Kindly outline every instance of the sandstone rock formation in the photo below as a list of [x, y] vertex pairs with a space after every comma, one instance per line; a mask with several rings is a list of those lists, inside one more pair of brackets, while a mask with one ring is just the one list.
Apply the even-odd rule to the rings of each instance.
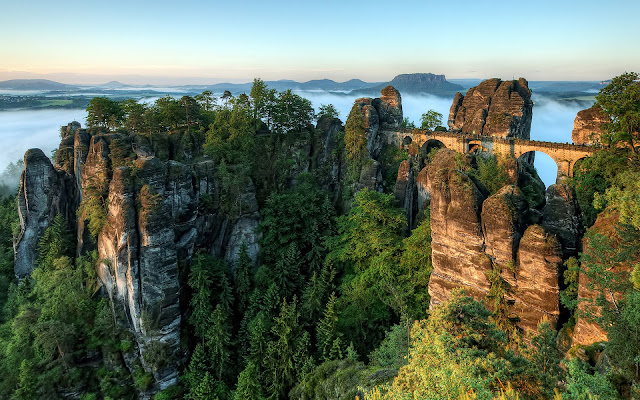
[[391, 86], [387, 86], [382, 90], [380, 98], [362, 98], [356, 99], [354, 105], [360, 107], [365, 117], [365, 126], [367, 130], [367, 149], [371, 158], [377, 161], [385, 141], [384, 132], [379, 131], [397, 130], [402, 124], [403, 120], [401, 97], [399, 92]]
[[456, 93], [449, 115], [448, 122], [450, 130], [470, 134], [503, 137], [514, 137], [524, 139], [529, 139], [533, 104], [527, 81], [523, 78], [511, 81], [505, 81], [495, 78], [484, 81], [467, 91], [466, 95]]
[[[123, 358], [131, 369], [138, 359], [155, 378], [155, 391], [177, 382], [179, 365], [182, 360], [180, 337], [184, 307], [180, 302], [180, 265], [188, 265], [193, 254], [198, 250], [218, 255], [233, 265], [242, 246], [246, 245], [251, 259], [257, 263], [259, 235], [255, 229], [261, 220], [252, 182], [240, 196], [240, 211], [231, 216], [219, 208], [219, 190], [216, 180], [216, 165], [205, 157], [193, 163], [195, 152], [187, 158], [178, 149], [184, 149], [184, 143], [170, 151], [161, 144], [152, 146], [143, 139], [124, 134], [112, 133], [92, 135], [75, 125], [73, 131], [62, 139], [55, 168], [41, 150], [36, 149], [27, 151], [19, 196], [21, 231], [16, 243], [16, 273], [20, 278], [33, 271], [38, 240], [56, 215], [60, 213], [69, 227], [76, 227], [78, 238], [78, 255], [97, 248], [99, 262], [97, 271], [105, 295], [119, 306], [114, 308], [124, 311], [123, 327], [130, 330], [136, 340], [135, 352]], [[104, 199], [107, 206], [106, 222], [93, 239], [84, 214], [76, 215], [80, 202], [87, 196]], [[148, 348], [160, 348], [171, 362], [161, 367], [146, 364], [144, 355]], [[164, 146], [172, 146], [167, 140]], [[173, 153], [176, 159], [168, 158]]]
[[599, 143], [598, 137], [603, 132], [604, 124], [609, 122], [609, 118], [605, 115], [600, 107], [596, 106], [592, 106], [591, 108], [579, 111], [576, 116], [572, 133], [572, 141], [576, 144], [590, 144]]
[[562, 246], [563, 254], [564, 259], [578, 255], [580, 240], [582, 233], [582, 224], [581, 215], [576, 195], [572, 187], [565, 184], [556, 184], [548, 187], [546, 191], [546, 203], [543, 212], [541, 226], [548, 232], [555, 234], [558, 238]]
[[[508, 185], [487, 198], [473, 180], [457, 169], [455, 153], [451, 150], [441, 149], [419, 175], [420, 189], [429, 195], [431, 200], [432, 257], [433, 271], [428, 285], [432, 308], [447, 300], [453, 288], [464, 288], [466, 292], [479, 300], [491, 293], [493, 287], [503, 281], [508, 289], [504, 300], [508, 305], [509, 316], [524, 330], [535, 330], [539, 321], [545, 318], [555, 323], [560, 315], [559, 292], [559, 274], [563, 256], [563, 249], [555, 234], [532, 222], [530, 214], [538, 211], [529, 209], [529, 204], [518, 186]], [[567, 210], [566, 204], [554, 198], [546, 212], [556, 215]]]
[[431, 307], [448, 300], [452, 288], [463, 287], [471, 295], [477, 298], [484, 297], [491, 287], [485, 273], [491, 269], [491, 261], [482, 251], [484, 243], [482, 232], [480, 214], [484, 197], [469, 178], [458, 170], [443, 168], [436, 172], [432, 183], [431, 203], [432, 255], [433, 270], [429, 284], [429, 293], [431, 297]]
[[20, 187], [18, 194], [18, 209], [20, 221], [20, 231], [15, 241], [15, 273], [18, 278], [22, 278], [31, 272], [38, 255], [37, 247], [38, 241], [46, 229], [59, 213], [65, 221], [71, 221], [75, 216], [75, 210], [78, 205], [75, 183], [72, 177], [64, 172], [56, 170], [49, 159], [40, 149], [32, 149], [26, 152], [24, 159], [25, 168], [21, 176]]
[[516, 301], [511, 310], [519, 319], [519, 326], [530, 331], [535, 331], [539, 322], [546, 318], [553, 324], [557, 322], [560, 312], [559, 291], [559, 275], [562, 262], [562, 250], [560, 244], [555, 235], [551, 234], [539, 225], [532, 225], [527, 228], [519, 244], [512, 287], [513, 297]]
[[417, 188], [414, 177], [413, 164], [410, 160], [405, 160], [400, 165], [394, 190], [394, 196], [395, 196], [399, 206], [405, 209], [405, 214], [407, 222], [407, 233], [415, 227], [415, 222], [418, 210], [417, 200], [418, 198]]

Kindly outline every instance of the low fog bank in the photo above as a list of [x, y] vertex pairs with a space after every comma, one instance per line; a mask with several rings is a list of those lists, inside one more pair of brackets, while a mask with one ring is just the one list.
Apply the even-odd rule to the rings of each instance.
[[[571, 135], [573, 128], [573, 123], [578, 112], [591, 106], [594, 102], [576, 101], [560, 101], [533, 94], [534, 104], [531, 131], [531, 139], [535, 140], [565, 143], [572, 143]], [[535, 161], [535, 166], [539, 175], [547, 187], [555, 183], [557, 175], [557, 167], [554, 161], [544, 153], [536, 152]]]
[[0, 185], [16, 185], [18, 177], [13, 177], [14, 174], [9, 172], [11, 168], [7, 169], [10, 164], [23, 159], [25, 152], [31, 148], [40, 148], [46, 155], [50, 156], [52, 150], [58, 147], [60, 142], [59, 130], [61, 126], [75, 120], [80, 122], [84, 127], [86, 111], [81, 109], [57, 109], [49, 110], [0, 111], [0, 136], [2, 143], [0, 150], [0, 172], [2, 173]]
[[[10, 163], [22, 159], [26, 150], [36, 147], [42, 149], [48, 156], [59, 144], [59, 127], [75, 120], [85, 125], [86, 110], [55, 109], [55, 110], [0, 111], [0, 137], [3, 145], [0, 149], [0, 174], [6, 170]], [[560, 101], [534, 95], [534, 103], [531, 138], [537, 140], [560, 142], [571, 142], [571, 132], [573, 128], [573, 122], [578, 111], [589, 107], [591, 103]], [[432, 109], [442, 114], [445, 127], [452, 99], [431, 95], [403, 95], [402, 99], [404, 116], [419, 126], [421, 114]], [[333, 104], [339, 112], [341, 120], [345, 121], [356, 98], [361, 96], [312, 91], [314, 92], [297, 91], [298, 94], [310, 100], [317, 111], [321, 104]], [[546, 186], [555, 183], [557, 168], [555, 164], [548, 156], [538, 152], [535, 165]], [[16, 184], [18, 177], [6, 178], [12, 173], [0, 178], [0, 184]], [[151, 98], [144, 102], [150, 102], [156, 98]]]
[[[591, 107], [592, 103], [581, 101], [560, 101], [533, 94], [534, 104], [531, 131], [531, 139], [535, 140], [571, 143], [571, 135], [574, 120], [578, 111]], [[447, 126], [447, 120], [453, 99], [431, 95], [402, 95], [403, 115], [419, 127], [421, 114], [431, 109], [443, 114], [443, 125]], [[335, 94], [331, 93], [304, 92], [300, 91], [298, 94], [310, 100], [317, 111], [320, 104], [333, 104], [340, 113], [340, 119], [345, 122], [355, 99], [361, 96]], [[541, 178], [547, 187], [555, 183], [557, 172], [557, 168], [555, 163], [550, 157], [543, 153], [536, 152], [536, 158], [535, 165]]]

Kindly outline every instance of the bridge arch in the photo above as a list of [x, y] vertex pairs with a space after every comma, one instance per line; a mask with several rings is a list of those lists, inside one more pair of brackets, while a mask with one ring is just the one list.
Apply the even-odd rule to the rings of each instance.
[[483, 146], [482, 142], [479, 140], [470, 140], [467, 145], [468, 147], [468, 153], [473, 153], [477, 151], [491, 152], [487, 148]]
[[403, 145], [407, 146], [413, 143], [413, 139], [411, 135], [405, 135], [402, 142]]
[[426, 157], [433, 149], [437, 149], [442, 148], [447, 146], [444, 143], [439, 140], [435, 139], [428, 139], [428, 140], [424, 142], [420, 148], [420, 154], [424, 157]]
[[522, 153], [518, 159], [519, 162], [527, 162], [535, 166], [536, 171], [546, 187], [556, 183], [562, 174], [561, 173], [561, 167], [555, 159], [545, 152], [536, 150]]
[[580, 164], [589, 156], [585, 156], [578, 159], [572, 161], [569, 166], [569, 176], [573, 176], [576, 169], [577, 168], [579, 168]]

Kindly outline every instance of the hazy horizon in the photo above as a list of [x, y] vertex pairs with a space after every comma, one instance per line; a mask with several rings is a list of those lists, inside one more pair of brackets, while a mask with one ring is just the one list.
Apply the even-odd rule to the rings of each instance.
[[[38, 110], [4, 111], [0, 112], [0, 134], [5, 144], [0, 151], [0, 172], [4, 171], [8, 164], [22, 158], [26, 150], [36, 147], [42, 149], [46, 155], [50, 155], [52, 150], [60, 145], [59, 127], [77, 119], [85, 127], [86, 111], [81, 109], [60, 109], [58, 110]], [[585, 107], [579, 103], [561, 102], [537, 95], [534, 91], [533, 98], [535, 102], [531, 130], [531, 138], [536, 140], [560, 142], [571, 142], [571, 132], [576, 113]], [[420, 95], [404, 94], [402, 98], [403, 114], [418, 126], [421, 114], [430, 109], [440, 112], [443, 116], [443, 125], [445, 125], [453, 98], [424, 94]], [[339, 112], [341, 120], [345, 122], [354, 100], [361, 95], [338, 95], [334, 93], [315, 91], [295, 91], [299, 94], [311, 100], [316, 111], [321, 104], [333, 104]], [[536, 166], [542, 179], [547, 186], [555, 182], [557, 167], [551, 158], [537, 151]], [[148, 98], [144, 101], [152, 101], [156, 98]]]
[[341, 81], [357, 78], [370, 82], [388, 81], [398, 73], [429, 72], [446, 75], [449, 79], [524, 78], [529, 80], [598, 81], [611, 78], [640, 66], [640, 52], [632, 51], [640, 31], [636, 18], [640, 11], [640, 2], [613, 0], [604, 5], [596, 0], [564, 1], [541, 0], [533, 4], [496, 0], [488, 3], [469, 0], [423, 2], [416, 0], [389, 3], [375, 0], [366, 4], [331, 0], [323, 2], [302, 2], [287, 0], [264, 2], [253, 0], [223, 3], [189, 0], [179, 3], [162, 0], [152, 3], [114, 0], [106, 4], [74, 0], [48, 1], [35, 0], [28, 2], [9, 2], [4, 5], [0, 35], [6, 39], [0, 47], [0, 80], [32, 76], [65, 76], [81, 84], [83, 80], [120, 80], [138, 84], [139, 77], [146, 77], [158, 84], [187, 83], [197, 80], [246, 82], [260, 76], [263, 80], [291, 79], [301, 81], [326, 78]]

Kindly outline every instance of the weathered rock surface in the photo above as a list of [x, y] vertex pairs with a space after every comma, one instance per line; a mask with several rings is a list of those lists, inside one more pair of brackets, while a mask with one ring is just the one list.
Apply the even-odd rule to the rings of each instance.
[[487, 198], [483, 203], [481, 216], [483, 232], [485, 244], [485, 253], [490, 256], [494, 264], [506, 267], [515, 260], [518, 247], [524, 228], [524, 217], [528, 208], [526, 201], [520, 190], [517, 186], [511, 185], [503, 188], [497, 193]]
[[400, 207], [404, 208], [407, 222], [407, 233], [415, 227], [415, 223], [418, 210], [417, 199], [418, 198], [417, 189], [414, 176], [413, 165], [411, 161], [405, 160], [400, 165], [394, 190], [394, 195]]
[[465, 288], [468, 294], [480, 299], [490, 290], [490, 284], [486, 277], [486, 273], [491, 267], [491, 261], [482, 251], [484, 242], [480, 217], [483, 196], [470, 179], [458, 170], [443, 168], [433, 174], [434, 178], [431, 184], [431, 208], [432, 254], [433, 271], [429, 283], [429, 293], [431, 297], [431, 308], [447, 300], [452, 289], [459, 287]]
[[576, 144], [590, 144], [599, 143], [598, 139], [603, 131], [604, 125], [605, 123], [609, 122], [609, 118], [604, 114], [601, 108], [597, 106], [592, 107], [578, 112], [574, 121], [574, 127], [572, 133], [572, 141]]
[[546, 318], [555, 325], [559, 315], [559, 273], [562, 260], [562, 251], [561, 246], [555, 235], [549, 233], [538, 225], [532, 225], [527, 228], [519, 244], [514, 276], [515, 281], [512, 285], [513, 297], [516, 301], [512, 308], [513, 312], [520, 318], [518, 325], [527, 330], [535, 331], [539, 322]]
[[448, 121], [450, 130], [468, 134], [502, 137], [513, 137], [525, 139], [529, 139], [533, 104], [527, 81], [523, 78], [511, 81], [504, 81], [494, 78], [482, 82], [477, 86], [468, 90], [465, 96], [457, 93], [451, 106]]
[[[595, 285], [590, 276], [589, 264], [582, 263], [579, 275], [578, 290], [578, 308], [576, 324], [572, 336], [572, 345], [588, 345], [607, 340], [606, 331], [595, 321], [601, 312], [601, 307], [596, 305], [596, 298], [603, 295], [607, 302], [612, 302], [612, 297], [618, 300], [623, 297], [623, 293], [605, 291], [599, 286]], [[598, 234], [603, 235], [611, 240], [613, 245], [619, 245], [622, 241], [616, 229], [619, 213], [606, 209], [600, 213], [591, 229]], [[616, 264], [609, 272], [618, 275], [619, 280], [624, 281], [628, 279], [630, 270], [629, 266]], [[583, 243], [583, 251], [586, 255], [592, 252], [589, 241], [585, 236]], [[598, 259], [598, 255], [591, 254], [593, 258]]]
[[[240, 195], [241, 211], [232, 218], [219, 210], [219, 191], [215, 180], [216, 168], [212, 160], [193, 161], [177, 150], [187, 147], [163, 148], [157, 143], [153, 149], [136, 137], [120, 134], [90, 134], [75, 126], [73, 134], [64, 137], [59, 152], [65, 157], [60, 159], [57, 170], [40, 150], [30, 150], [26, 155], [19, 199], [22, 229], [16, 244], [16, 274], [21, 277], [32, 271], [37, 254], [37, 242], [58, 212], [69, 225], [78, 229], [78, 254], [97, 248], [100, 262], [96, 268], [105, 294], [124, 311], [123, 327], [130, 330], [137, 342], [136, 351], [123, 358], [131, 369], [138, 358], [147, 371], [155, 376], [155, 392], [177, 382], [179, 364], [184, 361], [180, 337], [184, 307], [180, 302], [181, 272], [197, 249], [225, 258], [232, 266], [242, 245], [246, 243], [250, 258], [257, 263], [259, 235], [255, 229], [261, 220], [253, 184], [249, 181], [246, 191]], [[85, 221], [86, 215], [80, 215], [76, 225], [76, 210], [84, 196], [100, 197], [108, 205], [105, 225], [98, 232], [97, 240], [92, 239]], [[161, 367], [150, 365], [144, 358], [148, 348], [161, 349], [170, 362]], [[153, 156], [158, 153], [165, 155], [178, 154], [182, 162]], [[165, 146], [176, 146], [166, 140]]]
[[[477, 299], [483, 299], [492, 289], [491, 271], [499, 271], [499, 279], [506, 282], [509, 288], [505, 297], [508, 302], [510, 315], [524, 330], [534, 330], [544, 317], [555, 323], [559, 315], [559, 271], [563, 255], [560, 242], [554, 234], [537, 225], [533, 224], [529, 204], [518, 186], [508, 185], [486, 199], [474, 181], [456, 168], [455, 152], [442, 148], [419, 175], [418, 180], [427, 180], [420, 185], [431, 200], [432, 256], [433, 271], [429, 283], [432, 308], [449, 299], [452, 289], [461, 288]], [[552, 200], [548, 213], [560, 213], [565, 209]], [[553, 210], [554, 205], [562, 210]]]
[[398, 129], [402, 124], [403, 118], [401, 96], [399, 92], [391, 86], [387, 86], [382, 90], [380, 98], [362, 98], [356, 99], [354, 105], [359, 106], [365, 117], [365, 127], [367, 131], [367, 148], [370, 158], [377, 160], [385, 142], [385, 138], [381, 131], [385, 131]]
[[15, 273], [18, 278], [22, 278], [34, 269], [34, 262], [39, 256], [37, 245], [40, 238], [46, 229], [57, 215], [61, 214], [64, 221], [69, 223], [69, 228], [75, 219], [75, 210], [78, 205], [75, 184], [71, 176], [63, 171], [56, 171], [51, 162], [40, 149], [31, 149], [26, 152], [24, 159], [25, 168], [21, 176], [20, 187], [18, 194], [18, 209], [20, 221], [20, 231], [15, 242]]
[[582, 226], [581, 215], [577, 199], [573, 188], [565, 184], [556, 184], [548, 187], [546, 191], [546, 203], [543, 209], [543, 213], [541, 225], [545, 230], [554, 234], [557, 236], [562, 246], [564, 259], [578, 255], [580, 240], [582, 236]]

